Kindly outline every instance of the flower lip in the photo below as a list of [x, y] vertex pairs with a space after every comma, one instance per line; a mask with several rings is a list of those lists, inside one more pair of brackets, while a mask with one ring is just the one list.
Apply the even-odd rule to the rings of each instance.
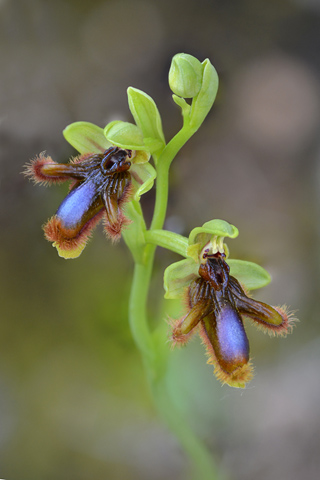
[[121, 148], [112, 146], [107, 149], [102, 153], [84, 154], [67, 164], [60, 164], [41, 156], [28, 166], [27, 174], [38, 181], [47, 183], [54, 181], [72, 181], [70, 191], [60, 205], [54, 217], [50, 219], [44, 227], [46, 238], [56, 246], [60, 256], [67, 258], [74, 258], [80, 254], [90, 236], [92, 230], [99, 220], [104, 219], [106, 235], [113, 240], [118, 240], [121, 235], [121, 230], [130, 222], [125, 217], [122, 211], [122, 207], [132, 194], [132, 184], [130, 168], [132, 164], [131, 160], [135, 152]]
[[230, 268], [226, 261], [226, 252], [216, 251], [215, 242], [210, 241], [202, 249], [198, 265], [198, 277], [194, 278], [197, 274], [187, 278], [188, 288], [185, 292], [186, 303], [188, 307], [187, 315], [172, 323], [172, 334], [171, 339], [173, 345], [184, 345], [197, 330], [206, 348], [209, 363], [214, 365], [217, 378], [230, 386], [243, 388], [252, 379], [253, 371], [250, 361], [249, 345], [243, 323], [243, 317], [247, 317], [259, 328], [272, 335], [285, 335], [291, 331], [294, 319], [285, 307], [273, 307], [248, 296], [237, 279], [230, 274]]

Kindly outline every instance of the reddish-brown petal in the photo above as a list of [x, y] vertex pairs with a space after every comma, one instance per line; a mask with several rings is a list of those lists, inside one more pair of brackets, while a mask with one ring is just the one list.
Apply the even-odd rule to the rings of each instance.
[[126, 172], [118, 174], [110, 180], [104, 192], [102, 192], [101, 197], [106, 209], [106, 214], [104, 217], [104, 228], [107, 235], [109, 237], [114, 241], [118, 241], [121, 236], [121, 230], [132, 222], [124, 216], [122, 209], [123, 205], [128, 201], [132, 194], [132, 184], [130, 179], [130, 175]]
[[230, 291], [237, 307], [241, 315], [248, 317], [257, 327], [271, 335], [276, 335], [285, 336], [292, 331], [293, 325], [296, 320], [291, 313], [289, 313], [286, 307], [273, 307], [269, 305], [251, 298], [246, 295], [236, 278], [230, 277]]
[[66, 170], [65, 165], [54, 162], [50, 156], [45, 156], [43, 152], [40, 155], [28, 163], [25, 167], [24, 174], [31, 179], [36, 183], [47, 185], [51, 183], [60, 183], [64, 181], [68, 180], [68, 174], [66, 174]]
[[195, 328], [203, 317], [207, 315], [211, 307], [209, 302], [207, 300], [203, 300], [198, 302], [195, 306], [188, 311], [187, 315], [171, 323], [172, 329], [171, 339], [174, 345], [177, 344], [185, 344], [190, 338], [190, 332], [195, 329]]

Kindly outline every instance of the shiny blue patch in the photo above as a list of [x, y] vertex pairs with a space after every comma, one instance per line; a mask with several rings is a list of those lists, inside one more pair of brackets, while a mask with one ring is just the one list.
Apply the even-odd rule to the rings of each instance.
[[57, 211], [56, 216], [60, 218], [64, 226], [71, 229], [76, 227], [77, 225], [81, 224], [83, 216], [87, 213], [94, 201], [97, 195], [96, 188], [93, 182], [84, 182], [69, 193], [63, 201]]
[[249, 343], [239, 314], [235, 311], [229, 303], [225, 303], [222, 307], [219, 315], [217, 318], [217, 335], [222, 357], [227, 361], [231, 361], [237, 358], [245, 358], [249, 359]]

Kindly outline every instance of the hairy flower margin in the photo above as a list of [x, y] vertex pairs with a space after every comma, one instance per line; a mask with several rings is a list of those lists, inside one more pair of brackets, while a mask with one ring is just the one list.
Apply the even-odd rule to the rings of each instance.
[[103, 219], [105, 234], [114, 241], [119, 240], [122, 229], [128, 225], [130, 221], [123, 212], [125, 205], [132, 199], [139, 200], [140, 195], [151, 189], [156, 175], [155, 171], [148, 161], [150, 156], [144, 151], [136, 151], [122, 148], [111, 145], [104, 135], [104, 130], [92, 124], [85, 122], [77, 122], [68, 126], [63, 133], [65, 137], [81, 154], [66, 164], [60, 164], [53, 161], [51, 157], [41, 154], [25, 166], [24, 174], [38, 183], [46, 185], [71, 180], [70, 190], [68, 194], [60, 205], [56, 213], [43, 227], [46, 239], [52, 242], [57, 249], [59, 255], [64, 258], [75, 258], [80, 255], [91, 235], [93, 229], [99, 221]]
[[251, 298], [246, 290], [259, 288], [269, 283], [270, 277], [266, 271], [256, 264], [239, 260], [228, 259], [228, 250], [223, 237], [235, 238], [239, 231], [233, 226], [221, 220], [213, 220], [192, 231], [189, 237], [188, 258], [166, 268], [164, 278], [166, 298], [184, 298], [188, 314], [177, 320], [169, 320], [171, 328], [170, 339], [173, 346], [186, 344], [195, 333], [198, 332], [206, 349], [209, 364], [214, 365], [214, 373], [220, 381], [233, 387], [243, 388], [253, 378], [253, 368], [250, 362], [249, 345], [243, 323], [243, 317], [250, 319], [257, 327], [271, 335], [284, 336], [291, 332], [295, 320], [285, 307], [273, 307]]

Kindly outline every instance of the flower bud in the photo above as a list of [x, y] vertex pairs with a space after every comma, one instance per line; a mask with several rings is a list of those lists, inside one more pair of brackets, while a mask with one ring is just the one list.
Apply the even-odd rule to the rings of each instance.
[[193, 98], [198, 94], [201, 88], [202, 82], [203, 66], [199, 60], [192, 56], [187, 54], [181, 53], [182, 54], [177, 54], [173, 57], [169, 73], [169, 84], [172, 91], [177, 95], [183, 98]]

